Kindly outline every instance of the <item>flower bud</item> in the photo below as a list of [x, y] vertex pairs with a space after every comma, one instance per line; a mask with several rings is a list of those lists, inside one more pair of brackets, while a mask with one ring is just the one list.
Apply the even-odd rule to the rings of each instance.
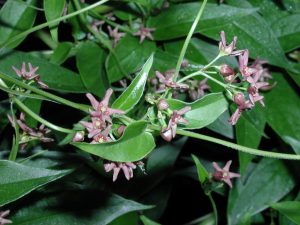
[[160, 99], [158, 103], [157, 104], [158, 109], [161, 111], [165, 110], [169, 108], [169, 105], [165, 99]]
[[224, 77], [231, 76], [229, 75], [234, 75], [234, 71], [229, 65], [225, 64], [224, 64], [220, 66], [220, 74]]
[[126, 127], [125, 125], [121, 125], [117, 130], [118, 135], [121, 136], [123, 135], [121, 134], [123, 134]]
[[72, 142], [80, 142], [84, 140], [84, 135], [85, 135], [84, 131], [77, 131], [74, 136], [72, 140]]
[[230, 83], [234, 81], [233, 80], [235, 76], [233, 73], [232, 75], [231, 75], [224, 77], [224, 80], [226, 83]]
[[163, 129], [162, 129], [160, 133], [161, 137], [166, 141], [169, 142], [171, 141], [173, 137], [172, 136], [172, 130], [167, 128]]
[[189, 63], [189, 61], [185, 59], [184, 59], [181, 64], [181, 68], [185, 68], [188, 67]]
[[250, 86], [247, 91], [248, 91], [249, 94], [253, 95], [257, 93], [257, 88], [254, 86]]
[[245, 99], [243, 94], [241, 93], [239, 93], [235, 95], [233, 99], [234, 102], [238, 105], [243, 105], [245, 103]]

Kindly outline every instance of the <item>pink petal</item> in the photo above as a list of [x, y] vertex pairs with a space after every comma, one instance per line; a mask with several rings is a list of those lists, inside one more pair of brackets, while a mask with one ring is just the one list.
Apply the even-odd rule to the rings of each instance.
[[218, 171], [222, 171], [222, 170], [216, 162], [213, 162], [212, 164], [215, 170]]
[[229, 187], [232, 188], [232, 183], [230, 179], [229, 178], [227, 179], [221, 179], [227, 184], [228, 184]]
[[227, 172], [228, 172], [230, 168], [232, 161], [233, 160], [229, 160], [226, 164], [224, 168], [222, 169]]
[[113, 91], [110, 87], [106, 92], [106, 93], [102, 101], [100, 102], [104, 105], [103, 106], [107, 107], [109, 103], [109, 100], [113, 92]]
[[115, 182], [117, 180], [118, 176], [119, 173], [121, 168], [117, 167], [113, 169], [113, 182]]
[[94, 109], [97, 110], [99, 103], [93, 95], [89, 93], [87, 93], [86, 96], [90, 101], [91, 104]]

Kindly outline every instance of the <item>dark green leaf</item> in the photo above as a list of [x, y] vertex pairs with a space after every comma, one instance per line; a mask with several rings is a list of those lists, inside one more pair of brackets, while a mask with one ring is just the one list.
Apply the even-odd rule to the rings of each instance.
[[147, 216], [141, 215], [140, 218], [144, 225], [160, 225], [160, 224], [153, 221], [146, 217]]
[[272, 128], [284, 141], [292, 146], [294, 151], [298, 154], [300, 154], [300, 117], [300, 100], [298, 95], [284, 78], [282, 74], [273, 74], [274, 79], [277, 81], [277, 84], [272, 90], [265, 94], [265, 98], [266, 106], [265, 110], [267, 122]]
[[208, 125], [215, 121], [228, 107], [227, 101], [222, 93], [213, 93], [207, 95], [200, 99], [194, 102], [190, 103], [186, 103], [178, 100], [172, 99], [168, 100], [169, 105], [171, 110], [177, 110], [182, 108], [186, 106], [191, 106], [191, 111], [187, 112], [184, 117], [188, 120], [189, 124], [183, 127], [186, 129], [199, 129]]
[[234, 131], [233, 127], [228, 121], [230, 117], [228, 110], [227, 110], [218, 117], [214, 122], [207, 126], [207, 128], [228, 138], [233, 139], [234, 137]]
[[[4, 45], [7, 41], [20, 33], [24, 32], [26, 30], [31, 28], [35, 20], [36, 14], [36, 10], [28, 5], [35, 6], [37, 0], [27, 0], [26, 3], [13, 0], [7, 0], [1, 9], [0, 14], [0, 46]], [[22, 42], [26, 36], [25, 36], [10, 44], [9, 47], [14, 48]]]
[[117, 141], [104, 143], [100, 144], [78, 143], [71, 143], [75, 146], [84, 151], [89, 153], [111, 161], [124, 162], [130, 162], [137, 161], [142, 159], [150, 153], [155, 147], [155, 143], [153, 137], [150, 133], [146, 132], [147, 123], [143, 121], [140, 121], [129, 124], [126, 128], [122, 137]]
[[[44, 4], [45, 16], [48, 22], [53, 20], [59, 18], [63, 12], [65, 5], [65, 0], [44, 0]], [[58, 22], [57, 24], [53, 24], [50, 28], [50, 32], [52, 37], [54, 41], [58, 42]]]
[[[185, 36], [187, 35], [196, 16], [200, 8], [201, 4], [197, 2], [198, 3], [192, 3], [180, 4], [172, 6], [157, 16], [149, 18], [147, 26], [156, 29], [153, 35], [156, 40], [167, 40]], [[220, 29], [220, 24], [224, 24], [229, 23], [233, 20], [255, 12], [255, 9], [246, 9], [234, 7], [223, 4], [220, 5], [208, 3], [205, 9], [202, 17], [196, 29], [197, 31], [201, 26], [201, 29], [211, 29], [216, 28]]]
[[63, 63], [68, 57], [71, 50], [73, 46], [74, 45], [70, 42], [63, 42], [59, 43], [51, 56], [50, 61], [52, 63], [59, 65]]
[[81, 225], [85, 224], [94, 225], [104, 225], [108, 224], [120, 216], [133, 211], [144, 210], [151, 208], [151, 206], [144, 205], [121, 197], [120, 196], [104, 192], [81, 190], [79, 191], [69, 191], [53, 196], [41, 198], [33, 204], [28, 205], [17, 211], [17, 213], [11, 217], [10, 217], [16, 225], [38, 225], [42, 224], [49, 225], [66, 224], [71, 225]]
[[[106, 71], [107, 69], [108, 78], [111, 83], [117, 81], [125, 76], [135, 72], [143, 65], [148, 58], [155, 50], [155, 43], [146, 40], [141, 45], [138, 38], [127, 35], [118, 43], [115, 49], [116, 56], [119, 62], [119, 66], [117, 61], [113, 54], [109, 54], [107, 65]], [[120, 69], [120, 65], [123, 71], [123, 73]]]
[[205, 168], [201, 163], [199, 160], [196, 156], [192, 154], [192, 158], [193, 158], [195, 164], [196, 164], [198, 175], [199, 180], [201, 184], [203, 184], [207, 178], [208, 177], [208, 173]]
[[90, 42], [85, 42], [81, 44], [78, 52], [76, 56], [76, 61], [78, 69], [80, 73], [81, 78], [88, 91], [89, 91], [98, 96], [98, 97], [102, 97], [105, 93], [106, 89], [108, 89], [108, 83], [104, 68], [104, 65], [106, 57], [107, 56], [103, 49], [93, 42], [89, 41]]
[[27, 63], [31, 63], [35, 67], [39, 67], [37, 73], [41, 76], [41, 80], [48, 85], [50, 89], [79, 93], [86, 92], [86, 89], [82, 83], [79, 75], [69, 70], [51, 63], [44, 59], [34, 57], [27, 53], [20, 52], [14, 51], [9, 51], [0, 55], [1, 58], [0, 63], [0, 72], [6, 75], [16, 78], [17, 76], [11, 67], [14, 66], [19, 69], [21, 68], [23, 62]]
[[[255, 167], [255, 168], [251, 174], [246, 174], [241, 178], [232, 191], [229, 198], [228, 209], [228, 224], [236, 225], [247, 216], [252, 216], [258, 213], [267, 208], [270, 203], [276, 202], [290, 192], [295, 185], [295, 182], [290, 173], [288, 169], [282, 161], [275, 159], [271, 159], [263, 158]], [[244, 183], [242, 184], [242, 178]]]
[[[33, 99], [27, 98], [23, 103], [34, 112], [37, 114], [41, 113], [40, 112], [42, 101], [38, 99]], [[29, 116], [26, 116], [25, 119], [27, 125], [31, 127], [36, 127], [38, 123], [36, 120]]]
[[271, 204], [271, 207], [287, 217], [292, 221], [299, 225], [300, 223], [300, 213], [299, 215], [300, 209], [300, 202], [296, 201], [284, 201], [286, 202], [282, 202]]
[[14, 162], [2, 160], [0, 162], [0, 178], [1, 176], [0, 185], [0, 207], [6, 204], [16, 200], [20, 198], [34, 190], [48, 183], [56, 180], [72, 172], [72, 170], [51, 170], [26, 166]]
[[135, 78], [122, 94], [116, 99], [111, 108], [115, 108], [123, 110], [127, 112], [133, 108], [139, 101], [143, 94], [148, 75], [153, 62], [153, 55], [151, 55], [141, 70]]

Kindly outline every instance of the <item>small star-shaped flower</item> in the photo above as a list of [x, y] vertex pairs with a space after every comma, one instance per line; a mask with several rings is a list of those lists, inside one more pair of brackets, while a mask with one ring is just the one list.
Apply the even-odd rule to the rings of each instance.
[[221, 52], [226, 55], [231, 55], [236, 56], [242, 54], [243, 50], [239, 50], [235, 51], [237, 38], [238, 37], [234, 36], [233, 40], [227, 47], [226, 41], [225, 32], [223, 31], [222, 30], [220, 34], [221, 40], [219, 43], [219, 48], [220, 52]]
[[113, 29], [109, 26], [107, 26], [109, 32], [109, 36], [113, 39], [113, 47], [117, 46], [116, 45], [120, 40], [124, 35], [125, 37], [125, 33], [121, 32], [118, 32], [118, 29], [120, 28], [116, 27]]
[[124, 174], [126, 179], [129, 180], [132, 178], [133, 178], [133, 170], [137, 168], [136, 164], [137, 165], [143, 165], [143, 162], [139, 161], [140, 162], [134, 162], [136, 163], [130, 162], [111, 162], [104, 164], [104, 168], [106, 172], [114, 171], [113, 172], [113, 181], [114, 183], [117, 179], [121, 168]]
[[231, 172], [229, 171], [232, 161], [231, 159], [230, 161], [228, 161], [224, 167], [224, 168], [221, 169], [217, 163], [215, 162], [212, 163], [213, 167], [214, 167], [214, 171], [213, 178], [218, 181], [222, 181], [226, 183], [231, 188], [232, 188], [232, 184], [231, 179], [234, 178], [240, 177], [240, 174]]
[[155, 72], [157, 78], [158, 78], [160, 83], [167, 87], [178, 89], [187, 89], [190, 87], [186, 84], [178, 83], [174, 81], [173, 80], [173, 73], [166, 73], [166, 75], [165, 76], [158, 71]]
[[149, 40], [154, 40], [152, 35], [151, 32], [155, 31], [155, 28], [147, 28], [142, 25], [141, 25], [139, 30], [135, 33], [132, 35], [136, 36], [140, 36], [140, 43], [142, 43], [145, 39], [146, 38], [151, 39]]
[[235, 95], [233, 99], [234, 101], [238, 106], [238, 107], [231, 117], [230, 116], [229, 122], [231, 125], [235, 125], [240, 117], [242, 112], [247, 109], [249, 109], [253, 107], [254, 106], [251, 101], [248, 100], [246, 101], [243, 94], [241, 93], [239, 93]]

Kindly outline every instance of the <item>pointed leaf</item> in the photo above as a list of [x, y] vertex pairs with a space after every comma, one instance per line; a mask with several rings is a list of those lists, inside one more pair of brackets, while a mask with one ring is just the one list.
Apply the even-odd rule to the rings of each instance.
[[147, 216], [141, 215], [140, 218], [144, 225], [160, 225], [160, 224], [153, 221], [146, 217]]
[[200, 182], [202, 185], [208, 176], [208, 173], [205, 168], [201, 163], [198, 158], [194, 155], [192, 153], [192, 157], [195, 163], [197, 168], [198, 176]]
[[282, 202], [271, 204], [271, 207], [287, 217], [288, 218], [295, 223], [299, 225], [300, 223], [300, 202], [298, 201], [284, 201], [286, 202]]

